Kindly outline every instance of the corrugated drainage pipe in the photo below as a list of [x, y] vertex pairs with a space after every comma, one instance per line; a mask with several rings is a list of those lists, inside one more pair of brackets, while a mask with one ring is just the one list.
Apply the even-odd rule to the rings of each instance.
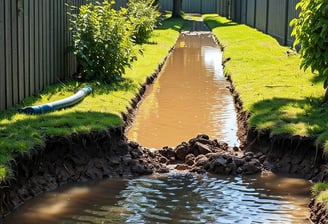
[[90, 93], [92, 92], [92, 88], [88, 86], [86, 86], [73, 95], [64, 99], [40, 105], [27, 107], [20, 109], [18, 109], [18, 112], [28, 114], [41, 114], [45, 113], [50, 112], [74, 105], [75, 104], [81, 101], [86, 96]]

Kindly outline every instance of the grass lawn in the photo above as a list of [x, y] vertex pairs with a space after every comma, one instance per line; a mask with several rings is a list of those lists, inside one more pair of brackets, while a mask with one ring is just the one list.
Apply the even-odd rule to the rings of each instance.
[[[143, 52], [134, 63], [131, 69], [127, 68], [123, 81], [107, 85], [95, 82], [83, 83], [72, 81], [56, 84], [48, 87], [36, 97], [26, 98], [22, 104], [0, 113], [0, 181], [12, 176], [12, 172], [9, 165], [13, 158], [13, 153], [27, 153], [36, 145], [44, 145], [47, 136], [66, 136], [75, 133], [83, 133], [98, 130], [105, 130], [112, 127], [122, 126], [123, 122], [121, 114], [126, 112], [130, 105], [131, 101], [139, 90], [141, 84], [145, 83], [147, 77], [153, 73], [157, 68], [158, 64], [162, 63], [168, 52], [174, 45], [181, 29], [186, 21], [182, 19], [168, 19], [163, 21], [160, 27], [155, 30], [149, 43], [142, 45]], [[18, 114], [16, 109], [26, 106], [37, 105], [61, 99], [71, 96], [74, 92], [87, 85], [93, 87], [93, 92], [77, 105], [71, 108], [40, 115], [32, 115]]]
[[249, 127], [254, 127], [259, 130], [270, 129], [273, 134], [287, 134], [305, 136], [313, 136], [317, 137], [317, 144], [323, 144], [327, 153], [328, 151], [328, 106], [322, 105], [324, 93], [323, 85], [322, 81], [317, 79], [315, 75], [308, 71], [305, 72], [299, 68], [300, 60], [299, 55], [289, 48], [281, 46], [274, 38], [248, 26], [236, 23], [217, 15], [209, 14], [204, 16], [204, 20], [212, 30], [224, 47], [224, 57], [232, 59], [226, 63], [225, 72], [230, 75], [243, 102], [244, 110], [250, 112], [251, 116], [249, 123]]

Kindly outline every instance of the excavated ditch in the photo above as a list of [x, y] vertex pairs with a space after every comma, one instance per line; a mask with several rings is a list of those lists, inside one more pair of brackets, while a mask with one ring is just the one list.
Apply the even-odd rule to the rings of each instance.
[[[106, 131], [93, 132], [85, 134], [75, 134], [65, 137], [52, 137], [46, 140], [45, 147], [37, 147], [28, 155], [17, 155], [12, 165], [15, 177], [2, 183], [0, 190], [0, 214], [4, 217], [18, 207], [30, 199], [48, 191], [53, 190], [65, 184], [112, 177], [133, 177], [157, 172], [162, 173], [167, 172], [171, 169], [186, 170], [199, 173], [207, 172], [226, 175], [247, 175], [269, 170], [274, 172], [295, 174], [304, 178], [316, 181], [328, 180], [328, 176], [321, 168], [324, 163], [321, 149], [315, 149], [314, 139], [295, 136], [271, 136], [269, 131], [259, 132], [247, 127], [248, 114], [242, 110], [242, 103], [229, 77], [231, 85], [230, 89], [235, 101], [237, 113], [238, 127], [238, 135], [241, 143], [239, 147], [229, 147], [226, 143], [211, 139], [206, 135], [201, 133], [193, 138], [174, 147], [166, 147], [156, 151], [145, 148], [135, 142], [128, 141], [124, 134], [124, 128], [130, 124], [133, 119], [133, 114], [147, 87], [155, 79], [163, 64], [161, 64], [156, 71], [141, 88], [139, 94], [133, 99], [128, 113], [123, 115], [125, 122], [125, 127], [112, 128]], [[312, 211], [311, 218], [315, 223], [327, 223], [327, 213], [321, 205], [312, 201], [310, 205]]]

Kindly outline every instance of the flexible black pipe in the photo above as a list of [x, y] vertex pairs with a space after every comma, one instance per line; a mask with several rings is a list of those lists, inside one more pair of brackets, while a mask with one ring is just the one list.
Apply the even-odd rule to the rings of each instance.
[[79, 102], [93, 90], [90, 86], [86, 86], [73, 95], [64, 99], [40, 105], [27, 107], [19, 109], [18, 108], [18, 112], [28, 114], [41, 114], [45, 113], [50, 112], [74, 105], [75, 104]]

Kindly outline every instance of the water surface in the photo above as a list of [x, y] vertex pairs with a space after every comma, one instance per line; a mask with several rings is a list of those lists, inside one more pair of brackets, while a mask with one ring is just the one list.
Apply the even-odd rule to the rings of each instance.
[[224, 76], [222, 68], [222, 54], [212, 34], [208, 33], [181, 34], [175, 46], [175, 49], [168, 59], [158, 78], [155, 82], [146, 92], [144, 100], [140, 105], [132, 126], [127, 132], [128, 138], [137, 142], [146, 147], [160, 148], [164, 146], [175, 146], [194, 137], [200, 133], [206, 133], [212, 138], [225, 141], [232, 146], [239, 145], [238, 139], [236, 135], [237, 130], [236, 115], [233, 99], [228, 88], [229, 84]]
[[29, 202], [7, 219], [8, 223], [38, 223], [42, 224], [61, 223], [129, 223], [133, 224], [138, 223], [218, 223], [238, 223], [242, 224], [253, 223], [307, 223], [308, 211], [307, 207], [310, 183], [302, 179], [282, 177], [271, 174], [265, 174], [249, 177], [223, 177], [207, 175], [202, 176], [183, 173], [171, 173], [163, 175], [157, 175], [132, 179], [111, 179], [63, 187], [56, 191], [47, 193]]

